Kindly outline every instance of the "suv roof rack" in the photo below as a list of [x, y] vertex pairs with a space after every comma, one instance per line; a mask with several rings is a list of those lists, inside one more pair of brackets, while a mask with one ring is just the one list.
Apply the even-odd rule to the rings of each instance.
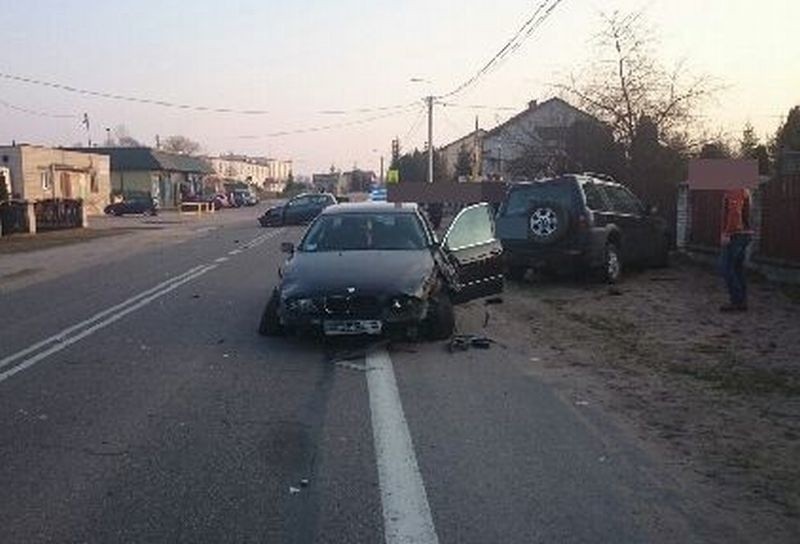
[[592, 177], [600, 180], [608, 182], [617, 183], [613, 176], [606, 174], [594, 172], [584, 172], [583, 175], [588, 177]]

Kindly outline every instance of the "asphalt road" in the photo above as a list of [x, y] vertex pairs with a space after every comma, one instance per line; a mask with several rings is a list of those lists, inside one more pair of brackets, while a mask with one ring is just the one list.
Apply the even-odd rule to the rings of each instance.
[[[601, 414], [585, 415], [536, 378], [526, 354], [494, 349], [449, 355], [439, 343], [381, 347], [346, 362], [335, 362], [343, 350], [322, 346], [310, 339], [265, 339], [256, 334], [257, 321], [282, 259], [279, 242], [298, 238], [299, 228], [263, 230], [245, 223], [227, 225], [189, 240], [0, 295], [0, 543], [71, 542], [288, 542], [386, 543], [679, 542], [736, 541], [735, 536], [693, 512], [692, 499], [662, 473], [658, 459], [640, 450]], [[484, 311], [476, 305], [462, 311]]]

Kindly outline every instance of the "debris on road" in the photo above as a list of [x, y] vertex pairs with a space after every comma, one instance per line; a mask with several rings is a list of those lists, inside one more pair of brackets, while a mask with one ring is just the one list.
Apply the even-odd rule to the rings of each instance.
[[300, 480], [300, 483], [301, 487], [308, 487], [309, 483], [309, 480], [306, 478], [304, 478]]
[[496, 343], [493, 339], [484, 336], [469, 334], [454, 335], [448, 344], [448, 350], [451, 354], [456, 351], [466, 351], [472, 348], [481, 349], [485, 350], [490, 348], [492, 344]]
[[340, 361], [334, 363], [337, 367], [346, 369], [351, 370], [365, 372], [371, 369], [365, 365], [361, 365], [344, 361]]
[[295, 494], [299, 494], [301, 491], [301, 489], [293, 486], [290, 486], [289, 489], [289, 493], [293, 495]]

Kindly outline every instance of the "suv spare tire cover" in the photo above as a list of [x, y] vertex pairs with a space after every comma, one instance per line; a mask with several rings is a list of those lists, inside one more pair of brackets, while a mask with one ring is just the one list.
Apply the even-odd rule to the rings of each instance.
[[529, 236], [532, 241], [536, 243], [546, 244], [555, 242], [563, 238], [567, 233], [569, 229], [569, 215], [565, 207], [558, 203], [554, 202], [542, 202], [534, 204], [530, 208], [528, 226]]

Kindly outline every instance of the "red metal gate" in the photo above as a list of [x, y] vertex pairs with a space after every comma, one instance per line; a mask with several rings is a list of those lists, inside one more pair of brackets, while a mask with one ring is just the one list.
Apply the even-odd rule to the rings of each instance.
[[722, 227], [721, 222], [724, 191], [718, 190], [691, 190], [690, 195], [691, 224], [689, 240], [692, 245], [711, 247], [719, 247]]

